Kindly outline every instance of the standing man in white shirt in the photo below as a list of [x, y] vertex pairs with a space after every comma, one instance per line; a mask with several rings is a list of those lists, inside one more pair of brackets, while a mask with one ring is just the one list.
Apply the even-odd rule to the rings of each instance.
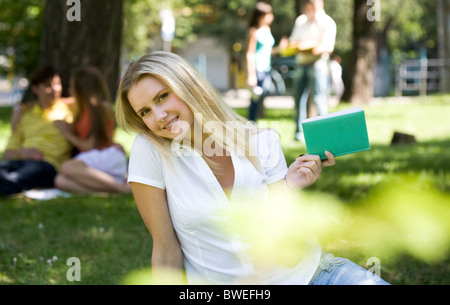
[[296, 60], [297, 64], [297, 88], [295, 98], [297, 114], [296, 125], [296, 140], [303, 140], [301, 122], [307, 118], [307, 104], [310, 93], [313, 93], [313, 100], [318, 110], [319, 115], [328, 114], [327, 94], [328, 96], [329, 70], [328, 65], [329, 55], [333, 52], [336, 38], [336, 24], [332, 18], [325, 13], [323, 0], [306, 0], [304, 3], [303, 14], [297, 17], [293, 30], [289, 39], [290, 46], [298, 49]]

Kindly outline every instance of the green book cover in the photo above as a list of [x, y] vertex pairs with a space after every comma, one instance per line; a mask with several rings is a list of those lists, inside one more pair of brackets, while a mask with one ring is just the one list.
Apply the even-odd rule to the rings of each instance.
[[307, 119], [302, 122], [303, 132], [305, 139], [306, 146], [308, 154], [315, 154], [320, 155], [321, 159], [326, 160], [325, 151], [330, 151], [335, 157], [362, 151], [370, 149], [369, 141], [364, 111], [359, 107], [353, 108], [328, 114]]

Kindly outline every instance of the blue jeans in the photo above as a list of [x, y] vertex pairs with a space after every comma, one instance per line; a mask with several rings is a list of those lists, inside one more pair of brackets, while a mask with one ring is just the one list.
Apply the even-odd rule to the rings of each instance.
[[296, 128], [296, 132], [301, 132], [302, 130], [301, 122], [307, 118], [307, 105], [310, 94], [313, 94], [313, 101], [317, 108], [320, 116], [328, 113], [328, 103], [327, 101], [328, 89], [329, 69], [327, 60], [321, 59], [310, 65], [298, 65], [297, 68], [297, 82], [296, 80], [297, 88], [295, 98], [297, 113]]
[[325, 252], [322, 257], [317, 271], [311, 280], [310, 285], [390, 285], [378, 276], [345, 258], [335, 257], [331, 254]]
[[251, 102], [249, 108], [248, 119], [251, 121], [256, 121], [262, 113], [264, 105], [263, 106], [264, 99], [267, 95], [271, 84], [271, 79], [270, 72], [264, 72], [256, 71], [257, 81], [257, 86], [255, 87], [260, 87], [262, 90], [258, 95], [252, 94]]
[[54, 167], [49, 163], [44, 161], [28, 160], [2, 160], [0, 163], [0, 194], [13, 194], [34, 188], [45, 187], [54, 187], [54, 179], [57, 173]]

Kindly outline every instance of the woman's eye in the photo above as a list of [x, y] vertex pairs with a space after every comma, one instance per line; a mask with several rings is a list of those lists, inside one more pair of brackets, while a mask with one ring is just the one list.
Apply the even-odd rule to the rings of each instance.
[[162, 101], [168, 97], [169, 93], [162, 93], [159, 97], [159, 101], [161, 102]]
[[144, 110], [140, 113], [141, 117], [145, 117], [150, 111], [148, 110]]

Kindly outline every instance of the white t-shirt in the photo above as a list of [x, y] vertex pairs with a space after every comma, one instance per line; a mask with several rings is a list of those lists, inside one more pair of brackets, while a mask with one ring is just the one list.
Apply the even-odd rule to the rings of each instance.
[[[274, 131], [264, 130], [253, 136], [251, 140], [257, 143], [257, 152], [263, 173], [258, 172], [245, 156], [231, 155], [235, 173], [235, 180], [230, 199], [229, 200], [210, 168], [201, 156], [190, 148], [181, 147], [171, 159], [171, 165], [146, 136], [141, 134], [135, 138], [130, 157], [128, 181], [149, 185], [165, 190], [172, 222], [183, 252], [185, 269], [189, 283], [229, 284], [242, 282], [247, 278], [255, 278], [256, 271], [250, 259], [245, 254], [246, 245], [236, 236], [231, 236], [218, 228], [227, 221], [221, 212], [234, 204], [234, 200], [241, 191], [256, 194], [269, 194], [267, 185], [283, 179], [287, 171], [287, 165], [277, 135]], [[318, 245], [310, 248], [297, 266], [293, 268], [276, 268], [262, 275], [258, 272], [258, 282], [268, 284], [308, 284], [317, 268], [320, 260], [321, 250]]]
[[271, 65], [272, 49], [275, 43], [274, 38], [269, 27], [262, 27], [257, 29], [255, 33], [257, 43], [255, 53], [255, 67], [257, 71], [262, 72], [267, 72], [271, 70]]
[[[336, 37], [336, 30], [337, 32], [336, 24], [332, 18], [326, 14], [324, 10], [316, 12], [316, 19], [312, 22], [308, 20], [307, 16], [303, 14], [297, 17], [293, 30], [289, 39], [292, 42], [296, 42], [301, 41], [310, 45], [318, 46], [322, 44], [325, 48], [333, 50], [334, 48]], [[301, 64], [308, 64], [315, 61], [319, 58], [328, 59], [329, 55], [325, 53], [320, 57], [311, 54], [306, 52], [299, 52], [297, 56], [297, 62]]]

